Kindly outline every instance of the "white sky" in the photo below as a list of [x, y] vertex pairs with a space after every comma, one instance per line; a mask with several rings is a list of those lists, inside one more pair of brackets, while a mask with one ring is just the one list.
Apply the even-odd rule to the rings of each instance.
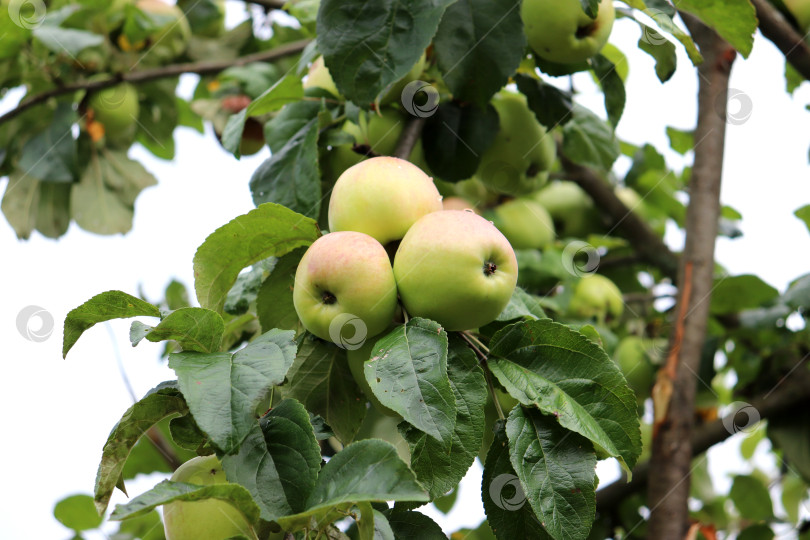
[[[61, 325], [67, 312], [99, 292], [116, 288], [136, 295], [140, 286], [150, 299], [157, 300], [172, 277], [193, 285], [192, 259], [197, 246], [216, 228], [253, 207], [247, 184], [251, 174], [268, 154], [267, 148], [258, 155], [238, 161], [221, 150], [210, 131], [204, 136], [184, 128], [176, 132], [177, 154], [175, 162], [159, 161], [137, 146], [130, 153], [159, 178], [159, 185], [145, 191], [138, 199], [133, 230], [123, 237], [100, 237], [85, 232], [72, 224], [67, 235], [55, 242], [35, 234], [28, 242], [19, 242], [6, 222], [0, 223], [0, 248], [4, 256], [0, 290], [0, 330], [5, 358], [0, 364], [0, 405], [3, 433], [0, 462], [5, 464], [0, 501], [0, 538], [68, 538], [70, 533], [52, 518], [52, 504], [69, 493], [91, 493], [101, 450], [111, 428], [131, 403], [118, 372], [111, 339], [103, 324], [93, 328], [81, 338], [66, 360], [61, 360]], [[744, 125], [729, 125], [722, 200], [742, 213], [742, 239], [718, 241], [717, 259], [734, 274], [755, 273], [782, 291], [790, 280], [810, 270], [809, 231], [791, 212], [810, 201], [808, 150], [810, 146], [810, 116], [803, 106], [810, 101], [810, 91], [805, 84], [794, 99], [784, 92], [784, 60], [769, 42], [758, 36], [752, 56], [735, 64], [731, 86], [750, 96], [754, 112]], [[652, 60], [634, 47], [640, 33], [631, 22], [619, 21], [611, 41], [631, 56], [627, 108], [618, 134], [633, 143], [652, 142], [660, 151], [668, 147], [664, 127], [694, 128], [696, 78], [679, 47], [679, 72], [664, 86], [654, 76]], [[129, 320], [110, 324], [125, 367], [138, 396], [174, 374], [157, 360], [161, 345], [145, 342], [135, 349], [128, 345]], [[451, 518], [439, 521], [448, 532], [462, 526], [472, 526], [482, 519], [479, 466], [475, 466]], [[17, 314], [28, 305], [39, 305], [52, 314], [57, 326], [50, 338], [40, 344], [25, 340], [16, 329]], [[709, 454], [715, 485], [727, 490], [729, 472], [751, 470], [737, 455], [738, 438]], [[138, 494], [157, 482], [157, 477], [130, 483], [130, 494]], [[601, 112], [601, 97], [586, 92], [581, 102]], [[0, 103], [0, 113], [10, 109], [20, 96], [14, 92]], [[605, 464], [603, 482], [614, 474], [614, 466]], [[576, 79], [579, 89], [589, 89], [588, 77]], [[669, 154], [670, 163], [681, 164], [677, 155]], [[669, 237], [679, 249], [679, 235]], [[117, 493], [112, 503], [124, 501]]]

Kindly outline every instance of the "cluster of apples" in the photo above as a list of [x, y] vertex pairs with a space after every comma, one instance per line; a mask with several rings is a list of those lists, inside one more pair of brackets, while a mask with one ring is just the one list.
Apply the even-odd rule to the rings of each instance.
[[[490, 222], [469, 210], [443, 210], [442, 198], [430, 177], [414, 164], [394, 157], [375, 157], [356, 164], [340, 175], [332, 191], [328, 211], [329, 233], [316, 240], [303, 256], [296, 271], [293, 298], [296, 311], [302, 323], [312, 334], [347, 348], [360, 347], [361, 342], [382, 332], [392, 323], [398, 308], [398, 297], [408, 315], [435, 320], [447, 330], [466, 330], [480, 327], [494, 320], [510, 300], [517, 281], [517, 264], [514, 252], [506, 237]], [[357, 339], [344, 334], [351, 327]]]

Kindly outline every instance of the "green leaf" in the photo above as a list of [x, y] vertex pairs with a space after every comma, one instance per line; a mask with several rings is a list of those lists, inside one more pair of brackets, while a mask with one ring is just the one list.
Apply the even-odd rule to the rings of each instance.
[[618, 142], [611, 127], [588, 109], [575, 104], [573, 108], [573, 118], [563, 126], [563, 141], [562, 150], [565, 155], [575, 163], [600, 170], [610, 170], [620, 153]]
[[[174, 453], [178, 461], [183, 462], [196, 456], [196, 447], [189, 451], [177, 445], [170, 431], [171, 423], [190, 416], [179, 417], [172, 415], [161, 420], [150, 429], [132, 448], [123, 467], [121, 479], [125, 481], [135, 478], [139, 475], [148, 475], [156, 472], [171, 474], [174, 470], [167, 461], [164, 452], [168, 451]], [[155, 435], [164, 437], [167, 449], [161, 448], [151, 439]]]
[[295, 103], [291, 103], [283, 107], [279, 113], [265, 125], [265, 140], [273, 153], [277, 153], [303, 128], [313, 120], [317, 119], [320, 113], [327, 110], [321, 101], [300, 101]]
[[666, 132], [670, 142], [670, 147], [683, 156], [694, 148], [694, 131], [689, 131], [681, 130], [667, 125]]
[[768, 423], [767, 432], [770, 439], [783, 453], [784, 460], [794, 472], [800, 475], [804, 481], [810, 483], [810, 411], [802, 409], [792, 414], [770, 419]]
[[26, 174], [19, 170], [14, 170], [9, 175], [7, 186], [4, 193], [1, 206], [3, 213], [19, 239], [28, 239], [36, 226], [37, 214], [39, 203], [41, 181]]
[[194, 420], [190, 413], [183, 416], [171, 419], [169, 423], [170, 437], [175, 444], [183, 449], [201, 454], [213, 452], [211, 448], [205, 448], [209, 438], [201, 430]]
[[660, 82], [664, 83], [671, 79], [675, 72], [677, 65], [677, 58], [675, 45], [668, 40], [656, 30], [639, 22], [642, 29], [642, 36], [638, 42], [638, 48], [650, 55], [655, 61], [655, 71]]
[[520, 12], [513, 0], [459, 0], [448, 7], [441, 20], [434, 42], [435, 55], [444, 80], [456, 100], [473, 103], [483, 108], [498, 90], [504, 86], [517, 69], [523, 56], [526, 44]]
[[120, 522], [118, 530], [109, 537], [109, 540], [165, 540], [164, 528], [161, 519], [160, 514], [155, 510], [142, 515]]
[[141, 99], [141, 105], [138, 117], [138, 128], [136, 140], [149, 150], [152, 154], [162, 159], [169, 160], [173, 159], [175, 155], [175, 148], [173, 136], [174, 131], [178, 124], [180, 114], [176, 95], [177, 79], [164, 79], [137, 86]]
[[441, 496], [457, 485], [472, 464], [482, 445], [484, 430], [484, 418], [481, 412], [484, 408], [487, 398], [487, 388], [484, 375], [472, 350], [468, 348], [460, 338], [454, 337], [450, 339], [447, 358], [447, 372], [455, 400], [457, 410], [454, 428], [450, 444], [443, 443], [412, 426], [402, 423], [400, 429], [409, 446], [411, 454], [411, 468], [416, 474], [418, 480], [428, 491], [432, 499]]
[[271, 520], [305, 510], [305, 503], [314, 486], [320, 469], [321, 459], [320, 448], [316, 440], [308, 413], [298, 401], [286, 399], [279, 403], [257, 423], [253, 422], [252, 428], [236, 454], [223, 456], [222, 463], [228, 479], [246, 487], [260, 507], [262, 519]]
[[493, 106], [487, 105], [484, 109], [455, 102], [442, 103], [433, 115], [427, 119], [422, 136], [423, 146], [427, 163], [433, 173], [444, 180], [453, 182], [470, 178], [476, 172], [481, 160], [481, 156], [492, 144], [498, 129], [498, 115]]
[[189, 412], [186, 403], [174, 383], [162, 383], [127, 410], [111, 432], [104, 446], [96, 478], [94, 499], [99, 515], [105, 512], [114, 488], [120, 483], [123, 489], [122, 472], [126, 461], [133, 447], [141, 436], [150, 428], [164, 418], [177, 414], [183, 415]]
[[803, 480], [797, 476], [792, 474], [788, 474], [783, 477], [781, 501], [790, 522], [797, 526], [800, 519], [800, 512], [801, 504], [807, 495], [807, 486]]
[[107, 291], [92, 298], [68, 313], [64, 321], [63, 359], [83, 333], [97, 323], [120, 318], [129, 318], [137, 316], [145, 316], [160, 317], [160, 312], [157, 307], [140, 299], [120, 291]]
[[[703, 58], [694, 42], [689, 34], [685, 32], [673, 22], [676, 12], [673, 6], [664, 0], [654, 2], [648, 1], [651, 7], [650, 10], [640, 6], [634, 6], [638, 9], [642, 9], [646, 14], [652, 18], [661, 30], [670, 34], [683, 45], [691, 61], [694, 65], [698, 65], [703, 62]], [[642, 39], [646, 39], [650, 43], [659, 43], [660, 36], [658, 32], [652, 33], [649, 32], [650, 28], [630, 15], [641, 26], [643, 34]]]
[[201, 307], [221, 312], [227, 295], [243, 268], [272, 256], [279, 257], [299, 247], [310, 245], [321, 234], [316, 222], [278, 204], [264, 204], [244, 215], [237, 217], [211, 234], [198, 249], [194, 258], [195, 288]]
[[447, 334], [438, 323], [420, 318], [413, 318], [405, 325], [399, 326], [377, 341], [371, 357], [364, 365], [365, 377], [373, 393], [383, 405], [397, 412], [412, 426], [434, 438], [446, 447], [452, 444], [457, 411], [454, 394], [448, 376], [447, 362], [448, 340]]
[[454, 0], [412, 0], [405, 2], [398, 0], [322, 0], [317, 19], [318, 46], [340, 92], [350, 100], [364, 108], [368, 107], [387, 86], [403, 77], [418, 60], [436, 32], [445, 9]]
[[96, 510], [92, 496], [83, 494], [77, 494], [61, 499], [55, 506], [53, 512], [54, 516], [60, 523], [73, 530], [78, 532], [97, 528], [102, 523], [103, 517]]
[[801, 220], [802, 220], [810, 231], [810, 203], [798, 209], [794, 213], [794, 215]]
[[214, 498], [226, 501], [240, 511], [250, 523], [257, 523], [259, 516], [259, 510], [248, 491], [240, 485], [231, 483], [217, 484], [205, 486], [164, 480], [148, 491], [136, 497], [126, 504], [117, 506], [110, 516], [110, 520], [123, 520], [145, 515], [152, 511], [157, 507], [175, 501], [183, 501], [190, 502]]
[[540, 303], [539, 298], [528, 293], [519, 287], [516, 287], [508, 304], [497, 318], [496, 321], [512, 321], [517, 319], [526, 318], [537, 319], [546, 318], [546, 315]]
[[272, 202], [283, 205], [292, 210], [314, 219], [319, 216], [322, 198], [318, 160], [318, 145], [319, 125], [317, 119], [312, 119], [290, 138], [285, 145], [259, 166], [251, 178], [250, 187], [254, 203], [258, 206], [263, 203]]
[[54, 239], [58, 238], [67, 232], [70, 221], [70, 201], [71, 185], [66, 183], [41, 182], [39, 186], [39, 198], [36, 213], [36, 228], [43, 236]]
[[293, 73], [279, 80], [247, 106], [247, 108], [230, 117], [223, 131], [222, 144], [224, 148], [238, 158], [240, 157], [239, 147], [247, 118], [264, 115], [282, 108], [285, 104], [299, 101], [304, 94], [300, 78]]
[[439, 525], [429, 517], [419, 512], [411, 511], [388, 511], [386, 514], [387, 520], [396, 540], [446, 540], [446, 536]]
[[288, 381], [282, 388], [285, 397], [291, 397], [303, 403], [307, 410], [324, 418], [342, 444], [347, 444], [353, 440], [365, 416], [365, 400], [360, 389], [356, 385], [347, 364], [345, 349], [310, 336], [306, 336], [300, 346], [298, 354], [287, 375]]
[[228, 293], [224, 306], [224, 311], [231, 315], [241, 315], [247, 312], [251, 305], [255, 300], [266, 271], [273, 268], [276, 260], [274, 257], [254, 265], [249, 271], [240, 273], [234, 285]]
[[495, 436], [485, 460], [482, 484], [482, 499], [489, 526], [499, 540], [511, 540], [521, 538], [543, 540], [552, 539], [533, 512], [531, 504], [527, 504], [527, 497], [511, 463], [509, 446], [503, 420], [495, 424]]
[[737, 537], [737, 540], [771, 540], [776, 536], [769, 526], [765, 525], [752, 525], [742, 530]]
[[692, 13], [702, 20], [705, 24], [716, 30], [718, 34], [742, 54], [746, 59], [753, 48], [754, 34], [758, 26], [756, 11], [750, 0], [683, 0], [677, 4], [678, 9]]
[[71, 131], [73, 125], [77, 120], [76, 112], [72, 108], [71, 104], [62, 102], [58, 105], [51, 123], [47, 128], [27, 141], [23, 147], [18, 167], [31, 177], [47, 182], [69, 183], [74, 181], [77, 168], [76, 142], [73, 137]]
[[582, 8], [586, 15], [592, 19], [595, 19], [597, 16], [599, 2], [602, 0], [580, 0], [580, 4]]
[[635, 397], [617, 366], [604, 351], [586, 337], [564, 325], [545, 319], [516, 323], [496, 333], [490, 344], [492, 357], [489, 363], [491, 371], [512, 396], [526, 406], [536, 405], [544, 413], [554, 415], [561, 426], [584, 436], [608, 454], [619, 459], [626, 469], [632, 469], [641, 451], [640, 431]]
[[87, 31], [70, 28], [64, 28], [56, 26], [43, 25], [33, 29], [33, 36], [50, 50], [58, 54], [65, 54], [71, 57], [75, 57], [84, 49], [104, 43], [104, 36]]
[[177, 373], [179, 386], [198, 425], [224, 453], [229, 453], [237, 449], [255, 424], [254, 409], [272, 386], [281, 384], [295, 357], [296, 346], [293, 340], [294, 332], [289, 331], [271, 330], [256, 339], [250, 344], [234, 353], [206, 353], [188, 352], [169, 354], [169, 366]]
[[297, 329], [299, 324], [299, 319], [293, 303], [293, 290], [295, 273], [306, 248], [299, 248], [294, 251], [285, 255], [278, 260], [270, 275], [262, 283], [256, 298], [256, 311], [261, 327], [265, 330], [276, 328], [292, 330]]
[[90, 232], [103, 235], [123, 234], [131, 230], [135, 200], [142, 190], [157, 183], [154, 177], [139, 163], [128, 158], [125, 151], [115, 151], [103, 149], [100, 154], [94, 152], [78, 183], [73, 184], [71, 196], [71, 210], [73, 218], [80, 227]]
[[773, 507], [770, 495], [767, 487], [758, 479], [753, 476], [747, 476], [739, 475], [734, 477], [729, 496], [742, 516], [749, 520], [757, 521], [762, 520], [767, 520], [773, 517]]
[[610, 122], [615, 128], [618, 124], [624, 111], [626, 100], [626, 94], [624, 83], [618, 73], [614, 64], [608, 58], [601, 54], [599, 54], [592, 59], [591, 63], [592, 69], [598, 80], [602, 88], [604, 96], [605, 108]]
[[722, 277], [716, 280], [712, 293], [710, 310], [712, 314], [736, 313], [748, 308], [754, 308], [759, 307], [778, 297], [779, 293], [776, 289], [766, 283], [756, 275], [740, 275], [738, 276]]
[[155, 327], [139, 327], [138, 336], [133, 342], [133, 347], [144, 337], [152, 342], [171, 340], [177, 341], [184, 351], [210, 353], [219, 351], [225, 325], [221, 316], [216, 312], [202, 308], [189, 307], [179, 309], [171, 313]]
[[529, 107], [534, 113], [540, 123], [550, 130], [559, 125], [563, 125], [571, 119], [573, 114], [573, 101], [571, 95], [539, 79], [522, 74], [517, 74], [515, 78], [519, 91], [526, 96]]
[[506, 426], [511, 461], [529, 502], [548, 532], [556, 538], [586, 539], [595, 516], [596, 456], [592, 447], [586, 439], [564, 429], [551, 417], [542, 415], [539, 411], [515, 407], [510, 414]]

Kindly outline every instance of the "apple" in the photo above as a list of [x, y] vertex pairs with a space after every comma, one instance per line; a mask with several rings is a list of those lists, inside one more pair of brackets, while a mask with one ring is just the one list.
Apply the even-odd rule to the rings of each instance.
[[492, 145], [484, 152], [476, 175], [485, 186], [495, 192], [516, 196], [530, 193], [542, 187], [548, 180], [547, 172], [553, 164], [556, 154], [556, 147], [553, 138], [538, 121], [527, 105], [525, 95], [509, 92], [500, 92], [492, 101], [500, 119], [500, 127]]
[[560, 64], [572, 64], [582, 62], [597, 54], [606, 44], [611, 32], [615, 17], [615, 12], [612, 0], [600, 0], [596, 19], [589, 17], [584, 11], [580, 0], [524, 0], [521, 7], [521, 15], [529, 45], [538, 56], [546, 60]]
[[333, 342], [347, 349], [356, 349], [361, 347], [365, 340], [385, 330], [392, 321], [397, 307], [397, 287], [388, 255], [383, 246], [373, 238], [360, 232], [345, 231], [330, 233], [319, 238], [309, 247], [298, 265], [294, 280], [293, 299], [294, 307], [304, 327], [317, 337]]
[[492, 223], [470, 211], [448, 210], [431, 213], [423, 217], [413, 225], [402, 240], [396, 253], [394, 263], [394, 273], [404, 307], [410, 315], [434, 320], [450, 331], [474, 329], [493, 321], [509, 302], [517, 283], [517, 263], [514, 251], [506, 238]]
[[[203, 538], [214, 540], [223, 540], [240, 534], [250, 538], [256, 537], [244, 515], [226, 501], [212, 498], [193, 502], [175, 501], [163, 506], [164, 527], [167, 540], [197, 540]], [[171, 481], [181, 482], [205, 486], [209, 485], [227, 483], [227, 479], [220, 463], [215, 455], [195, 457], [184, 463], [172, 474]]]
[[188, 20], [182, 10], [175, 5], [168, 4], [160, 0], [137, 0], [136, 7], [148, 15], [152, 17], [158, 27], [148, 38], [144, 48], [146, 52], [142, 58], [151, 63], [163, 63], [173, 60], [185, 52], [191, 35], [191, 31]]
[[302, 86], [306, 89], [316, 87], [323, 89], [336, 97], [342, 99], [342, 96], [338, 90], [325, 63], [323, 55], [314, 60], [309, 69], [307, 78]]
[[538, 203], [530, 199], [518, 198], [504, 203], [496, 207], [493, 212], [493, 222], [509, 241], [514, 249], [543, 249], [552, 243], [555, 235], [553, 221], [548, 212]]
[[219, 37], [225, 30], [225, 11], [226, 9], [224, 0], [177, 0], [177, 6], [181, 8], [187, 19], [192, 33], [201, 37], [214, 38]]
[[475, 213], [479, 213], [473, 204], [469, 201], [461, 197], [451, 196], [453, 197], [446, 197], [442, 199], [443, 210], [465, 210], [469, 209], [475, 212]]
[[583, 237], [590, 233], [597, 233], [601, 228], [601, 220], [592, 200], [576, 183], [569, 181], [557, 181], [549, 184], [539, 191], [532, 195], [533, 199], [546, 209], [553, 218], [558, 237]]
[[632, 211], [638, 214], [650, 227], [655, 232], [660, 236], [663, 236], [666, 230], [666, 218], [660, 213], [654, 211], [641, 197], [634, 189], [623, 186], [617, 186], [614, 191], [617, 197]]
[[573, 294], [569, 306], [569, 313], [576, 317], [589, 319], [594, 317], [601, 325], [609, 318], [617, 318], [622, 314], [624, 305], [621, 292], [611, 280], [603, 276], [595, 274], [588, 274], [581, 278], [574, 288]]
[[454, 194], [473, 203], [478, 208], [482, 208], [493, 206], [498, 202], [499, 196], [491, 191], [474, 175], [472, 178], [458, 182], [454, 184]]
[[92, 94], [88, 101], [88, 106], [92, 111], [94, 121], [103, 125], [107, 139], [119, 139], [131, 137], [134, 133], [139, 113], [139, 103], [137, 89], [129, 83], [122, 83], [112, 87], [103, 89]]
[[649, 396], [655, 377], [655, 369], [650, 361], [647, 346], [641, 337], [631, 335], [622, 339], [617, 346], [613, 355], [614, 360], [623, 372], [628, 383], [635, 393], [638, 401], [642, 402]]
[[410, 162], [394, 157], [374, 157], [358, 163], [341, 174], [334, 186], [329, 203], [328, 222], [331, 231], [356, 231], [368, 234], [383, 244], [401, 239], [413, 224], [425, 215], [442, 209], [441, 196], [429, 176]]
[[365, 341], [362, 347], [347, 351], [347, 358], [350, 370], [356, 382], [361, 388], [368, 399], [376, 410], [385, 415], [402, 419], [398, 413], [384, 406], [373, 393], [365, 377], [364, 370], [364, 363], [371, 357], [376, 341], [372, 339]]
[[800, 30], [806, 33], [810, 28], [810, 1], [806, 0], [782, 0], [787, 9], [797, 22]]
[[399, 415], [395, 416], [386, 415], [381, 412], [375, 407], [370, 407], [367, 410], [360, 427], [354, 438], [355, 441], [374, 438], [384, 440], [390, 443], [396, 448], [398, 456], [408, 465], [411, 459], [409, 446], [407, 442], [401, 434], [398, 428], [398, 424], [402, 423], [402, 419]]

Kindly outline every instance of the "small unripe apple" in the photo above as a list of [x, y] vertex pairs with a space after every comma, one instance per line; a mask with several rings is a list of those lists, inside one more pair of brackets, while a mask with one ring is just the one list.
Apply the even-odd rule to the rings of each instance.
[[553, 242], [555, 234], [553, 220], [547, 211], [538, 203], [530, 199], [519, 198], [504, 203], [496, 207], [493, 212], [493, 220], [496, 226], [506, 237], [514, 249], [543, 249]]
[[[166, 504], [163, 508], [164, 526], [167, 540], [199, 540], [203, 538], [214, 540], [224, 540], [240, 534], [252, 539], [255, 535], [243, 514], [226, 501], [214, 498], [197, 501], [176, 501]], [[228, 483], [219, 461], [215, 455], [195, 457], [180, 466], [171, 477], [172, 481], [194, 484], [203, 486]]]
[[191, 31], [195, 35], [211, 38], [215, 38], [221, 35], [225, 29], [225, 11], [226, 9], [224, 0], [177, 0], [177, 6], [181, 8], [188, 20]]
[[182, 10], [175, 5], [167, 3], [161, 0], [137, 0], [136, 7], [145, 13], [161, 20], [167, 21], [163, 24], [149, 36], [145, 45], [146, 51], [142, 59], [151, 63], [163, 63], [173, 60], [184, 53], [188, 45], [191, 35], [189, 23]]
[[596, 19], [589, 17], [584, 11], [580, 0], [524, 0], [521, 7], [521, 13], [528, 42], [532, 50], [543, 59], [560, 64], [569, 64], [582, 62], [595, 55], [604, 47], [610, 35], [615, 17], [615, 12], [612, 0], [600, 0]]
[[539, 191], [532, 195], [533, 199], [544, 207], [552, 217], [558, 237], [583, 237], [589, 234], [598, 233], [601, 228], [601, 222], [592, 200], [576, 183], [568, 181], [556, 181], [549, 184]]
[[627, 336], [620, 341], [613, 354], [614, 359], [622, 371], [629, 385], [635, 393], [638, 400], [642, 402], [648, 397], [655, 378], [655, 370], [649, 358], [648, 347], [640, 336]]
[[120, 139], [134, 135], [134, 131], [140, 110], [137, 90], [130, 83], [122, 83], [115, 86], [95, 92], [89, 97], [88, 106], [93, 112], [93, 119], [104, 126], [106, 137], [113, 139]]
[[574, 316], [587, 319], [594, 318], [601, 324], [609, 318], [617, 318], [623, 313], [624, 304], [620, 289], [609, 278], [596, 274], [588, 274], [581, 278], [575, 287], [569, 306], [570, 313]]
[[527, 104], [525, 95], [509, 92], [500, 92], [492, 102], [499, 116], [500, 127], [493, 143], [482, 156], [476, 176], [487, 188], [498, 193], [516, 196], [530, 193], [542, 187], [548, 180], [548, 171], [552, 165], [556, 156], [556, 148], [553, 138], [537, 120]]
[[615, 188], [615, 194], [629, 209], [635, 213], [647, 223], [653, 231], [657, 233], [659, 236], [663, 236], [666, 230], [666, 218], [662, 213], [658, 213], [652, 210], [649, 206], [634, 189], [623, 186], [619, 186]]
[[345, 231], [331, 233], [319, 238], [308, 248], [297, 268], [294, 281], [293, 298], [295, 310], [306, 329], [319, 338], [331, 341], [349, 350], [360, 348], [366, 340], [385, 330], [392, 321], [397, 305], [397, 287], [388, 255], [383, 246], [373, 238], [360, 232]]
[[376, 157], [361, 162], [349, 168], [337, 179], [330, 198], [328, 216], [330, 231], [356, 231], [368, 234], [383, 244], [401, 239], [412, 225], [423, 216], [442, 209], [441, 197], [431, 178], [410, 162], [393, 157]]
[[428, 214], [414, 224], [402, 240], [396, 253], [394, 264], [394, 273], [403, 304], [410, 315], [434, 320], [450, 331], [478, 328], [494, 320], [509, 302], [517, 283], [517, 263], [513, 249], [506, 238], [492, 223], [470, 211], [447, 210]]

